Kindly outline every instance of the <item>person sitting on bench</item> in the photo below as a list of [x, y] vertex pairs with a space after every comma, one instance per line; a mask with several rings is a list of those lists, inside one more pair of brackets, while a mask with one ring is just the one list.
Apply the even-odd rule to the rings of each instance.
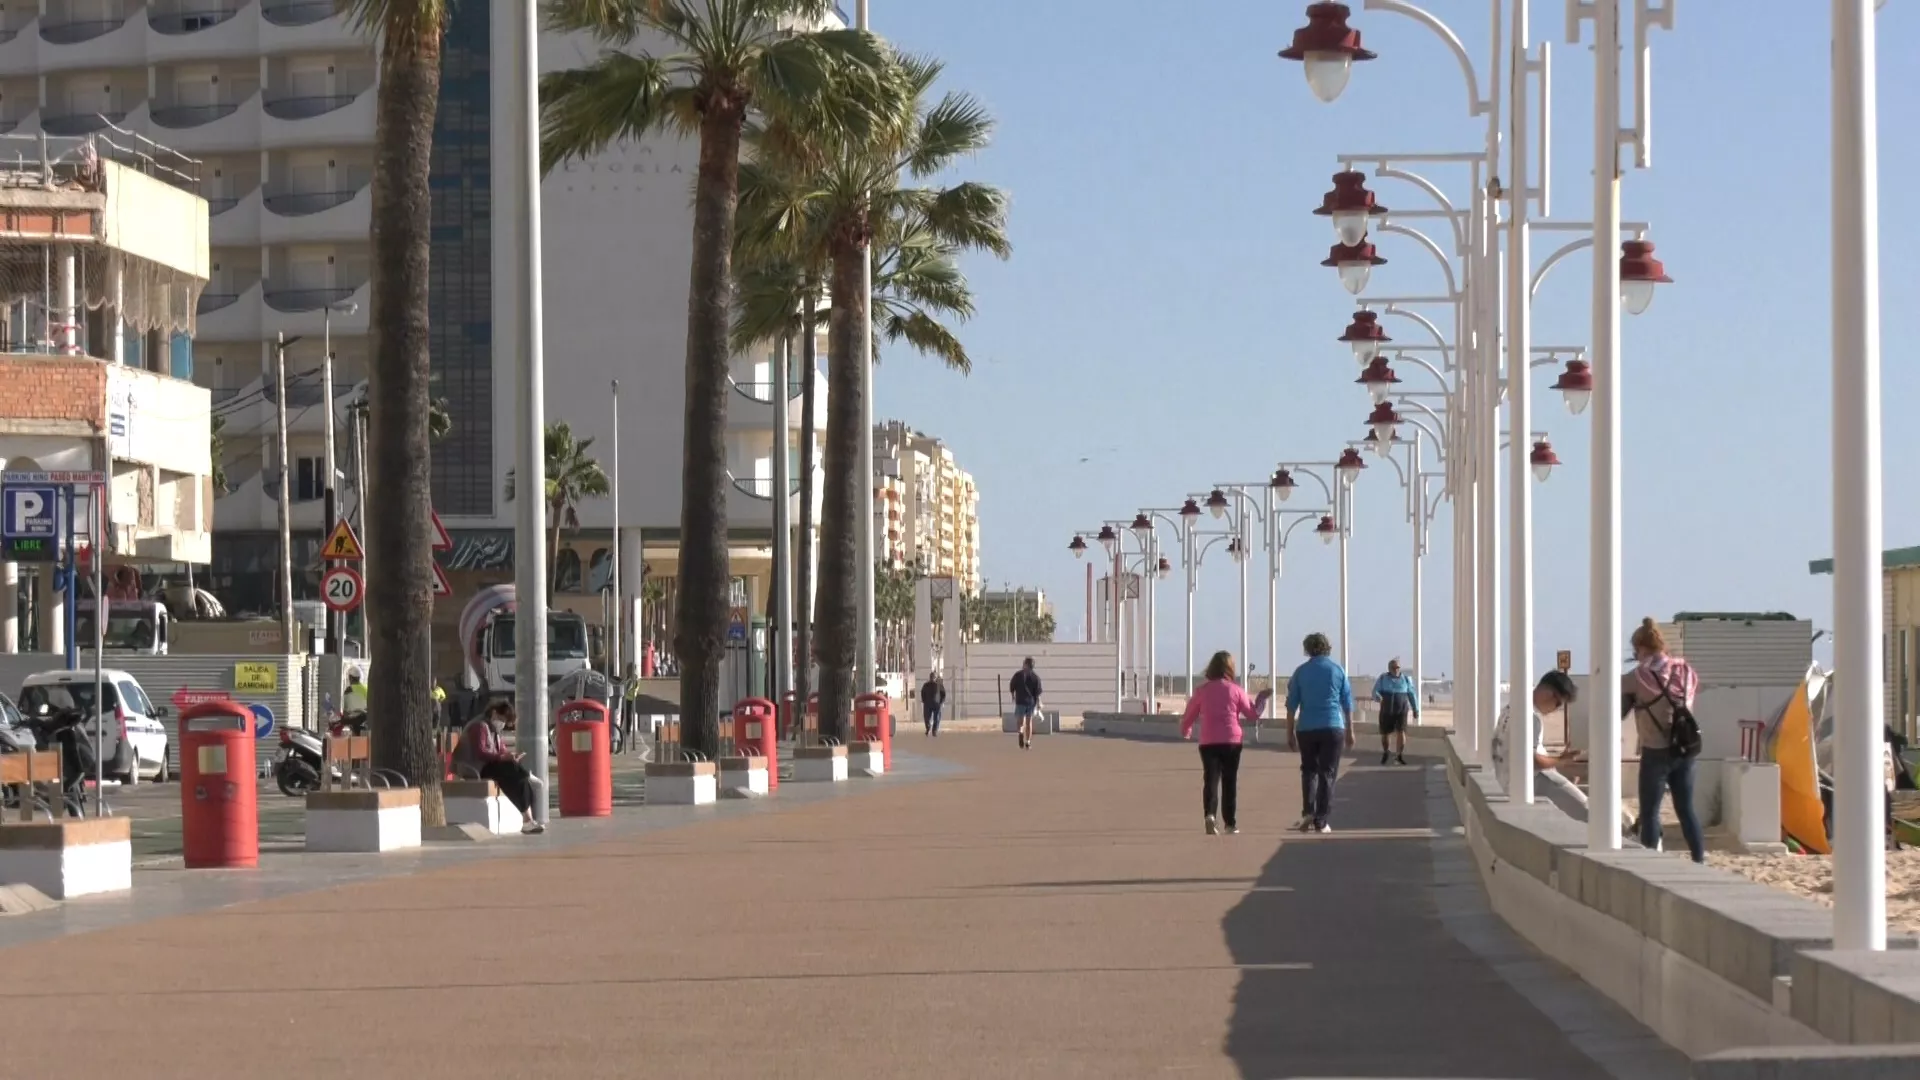
[[475, 771], [481, 779], [492, 781], [524, 817], [522, 833], [537, 834], [545, 831], [531, 810], [532, 792], [542, 782], [522, 764], [523, 754], [516, 754], [506, 749], [500, 733], [517, 728], [517, 717], [513, 705], [507, 700], [493, 702], [484, 715], [467, 724], [454, 754], [456, 772]]

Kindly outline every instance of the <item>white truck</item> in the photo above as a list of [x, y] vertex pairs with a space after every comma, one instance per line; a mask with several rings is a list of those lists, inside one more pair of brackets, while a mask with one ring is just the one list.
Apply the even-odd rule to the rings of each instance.
[[[477, 693], [481, 700], [512, 692], [517, 658], [516, 628], [518, 615], [512, 585], [499, 585], [480, 590], [461, 614], [460, 629], [465, 655], [463, 681], [466, 688]], [[566, 675], [590, 669], [589, 629], [584, 616], [565, 611], [547, 611], [548, 677], [550, 685]]]
[[[103, 643], [108, 652], [137, 653], [159, 656], [168, 654], [171, 617], [165, 604], [157, 600], [110, 599]], [[94, 646], [96, 601], [90, 597], [76, 600], [75, 638], [78, 649], [89, 650]]]

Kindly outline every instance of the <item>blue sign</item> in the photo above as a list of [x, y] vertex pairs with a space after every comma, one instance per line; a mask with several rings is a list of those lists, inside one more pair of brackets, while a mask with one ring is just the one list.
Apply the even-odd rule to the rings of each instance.
[[53, 539], [57, 537], [57, 488], [45, 485], [8, 485], [0, 499], [4, 504], [3, 521], [0, 521], [0, 534], [6, 539]]
[[263, 740], [271, 734], [274, 728], [275, 720], [274, 712], [266, 705], [261, 703], [249, 703], [248, 707], [255, 717], [255, 736], [257, 740]]

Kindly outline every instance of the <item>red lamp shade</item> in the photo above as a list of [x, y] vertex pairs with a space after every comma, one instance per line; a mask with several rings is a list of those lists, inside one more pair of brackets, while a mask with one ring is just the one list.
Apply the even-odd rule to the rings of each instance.
[[1154, 527], [1152, 522], [1144, 512], [1137, 514], [1130, 527], [1133, 532], [1144, 542], [1150, 538]]
[[1373, 267], [1388, 262], [1385, 258], [1378, 256], [1375, 246], [1365, 241], [1364, 236], [1362, 241], [1353, 245], [1336, 244], [1331, 247], [1329, 256], [1321, 265], [1337, 268], [1343, 287], [1351, 294], [1357, 295], [1366, 289]]
[[1335, 468], [1345, 480], [1352, 482], [1367, 466], [1358, 450], [1350, 447], [1342, 451]]
[[1391, 395], [1394, 389], [1401, 381], [1384, 356], [1375, 356], [1367, 364], [1365, 369], [1356, 381], [1367, 388], [1374, 401], [1385, 402]]
[[1370, 364], [1380, 354], [1382, 347], [1393, 340], [1379, 323], [1377, 313], [1364, 309], [1355, 312], [1349, 325], [1337, 339], [1351, 346], [1357, 362], [1363, 366]]
[[1344, 3], [1320, 2], [1311, 4], [1305, 9], [1309, 24], [1295, 31], [1291, 45], [1279, 53], [1280, 58], [1303, 62], [1309, 87], [1318, 100], [1331, 103], [1341, 95], [1349, 79], [1353, 62], [1376, 59], [1377, 54], [1363, 48], [1361, 34], [1347, 26], [1352, 10]]
[[1323, 516], [1316, 527], [1316, 534], [1322, 539], [1323, 543], [1331, 544], [1338, 535], [1339, 529], [1333, 516]]
[[1322, 206], [1313, 214], [1331, 217], [1336, 233], [1337, 242], [1344, 245], [1357, 245], [1365, 239], [1371, 220], [1387, 215], [1388, 209], [1376, 202], [1374, 194], [1365, 187], [1365, 174], [1348, 169], [1333, 175], [1333, 189], [1324, 195]]
[[1535, 478], [1542, 483], [1550, 478], [1553, 469], [1562, 463], [1547, 439], [1540, 439], [1535, 442], [1529, 458]]
[[1082, 536], [1076, 534], [1073, 538], [1068, 547], [1076, 559], [1083, 558], [1087, 547], [1087, 545]]
[[1381, 402], [1374, 407], [1365, 421], [1370, 427], [1373, 438], [1383, 443], [1390, 443], [1396, 434], [1397, 426], [1404, 420], [1389, 402]]
[[1219, 519], [1223, 517], [1229, 505], [1229, 501], [1223, 492], [1216, 488], [1210, 492], [1205, 504], [1212, 517]]
[[1167, 578], [1170, 574], [1173, 566], [1165, 556], [1159, 558], [1157, 566], [1157, 573], [1159, 578], [1163, 580]]
[[1623, 242], [1620, 263], [1620, 275], [1623, 306], [1629, 314], [1637, 315], [1644, 312], [1652, 302], [1657, 285], [1671, 283], [1673, 279], [1666, 274], [1663, 263], [1654, 255], [1655, 245], [1642, 239]]
[[1179, 513], [1182, 518], [1189, 522], [1200, 515], [1201, 511], [1197, 501], [1190, 498], [1185, 501], [1180, 509]]
[[1289, 470], [1282, 468], [1278, 468], [1273, 475], [1269, 485], [1276, 498], [1284, 502], [1289, 498], [1297, 485]]
[[1116, 554], [1119, 543], [1119, 534], [1109, 525], [1103, 525], [1097, 537], [1110, 555]]
[[1552, 387], [1563, 394], [1566, 405], [1571, 413], [1577, 415], [1584, 412], [1592, 397], [1594, 381], [1590, 365], [1584, 360], [1570, 360]]

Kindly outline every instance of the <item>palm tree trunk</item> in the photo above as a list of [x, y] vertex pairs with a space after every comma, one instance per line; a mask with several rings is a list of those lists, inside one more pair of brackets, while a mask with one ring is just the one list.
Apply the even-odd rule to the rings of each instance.
[[859, 521], [858, 484], [871, 482], [871, 463], [859, 461], [859, 430], [862, 414], [861, 381], [858, 370], [863, 313], [868, 300], [863, 294], [859, 244], [835, 243], [832, 267], [828, 373], [829, 400], [826, 439], [818, 606], [820, 673], [820, 734], [845, 740], [853, 704], [857, 626], [856, 593], [858, 578], [857, 529], [874, 527], [872, 521]]
[[564, 504], [556, 504], [548, 506], [548, 511], [553, 515], [550, 542], [548, 549], [549, 601], [559, 591], [560, 583], [559, 576], [561, 544], [563, 536]]
[[428, 179], [441, 64], [441, 37], [438, 32], [382, 40], [372, 188], [371, 286], [370, 457], [385, 464], [371, 474], [369, 498], [384, 508], [365, 523], [369, 551], [367, 612], [372, 662], [368, 683], [374, 765], [395, 770], [421, 790], [422, 825], [444, 825], [443, 768], [435, 750], [436, 716], [432, 701], [429, 647], [434, 580], [429, 549], [420, 539], [428, 533], [431, 505], [428, 303], [431, 207]]
[[814, 536], [814, 456], [816, 435], [815, 388], [818, 366], [815, 328], [817, 283], [809, 274], [804, 284], [801, 351], [803, 378], [802, 398], [803, 418], [800, 437], [799, 468], [801, 478], [798, 541], [795, 547], [795, 642], [793, 667], [796, 710], [792, 721], [796, 732], [802, 730], [806, 704], [811, 691], [813, 648], [812, 624], [814, 612], [812, 601]]
[[688, 318], [679, 582], [675, 644], [680, 663], [682, 737], [685, 747], [714, 758], [719, 750], [720, 668], [728, 610], [730, 579], [725, 448], [731, 295], [731, 266], [744, 105], [715, 95], [702, 118], [700, 158], [696, 183]]

